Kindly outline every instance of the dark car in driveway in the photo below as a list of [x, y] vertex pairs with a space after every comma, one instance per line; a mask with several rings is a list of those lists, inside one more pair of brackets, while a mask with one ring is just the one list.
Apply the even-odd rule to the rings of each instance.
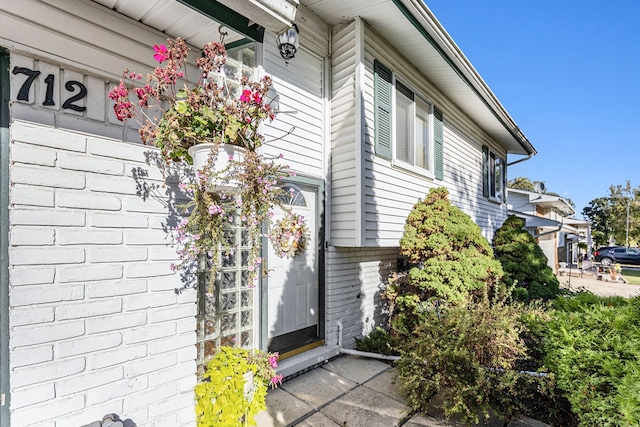
[[640, 249], [614, 246], [600, 247], [594, 254], [594, 260], [604, 265], [611, 265], [612, 263], [629, 264], [633, 264], [640, 265]]

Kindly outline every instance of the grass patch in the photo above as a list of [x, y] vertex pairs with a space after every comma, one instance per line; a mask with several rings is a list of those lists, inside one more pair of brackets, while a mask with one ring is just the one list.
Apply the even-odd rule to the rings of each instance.
[[631, 284], [640, 285], [640, 271], [634, 270], [632, 270], [622, 269], [622, 273], [623, 277], [627, 280], [627, 282]]

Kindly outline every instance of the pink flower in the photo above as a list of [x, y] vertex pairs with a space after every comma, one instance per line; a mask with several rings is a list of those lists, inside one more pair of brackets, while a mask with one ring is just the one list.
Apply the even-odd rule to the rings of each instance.
[[250, 102], [251, 98], [251, 91], [246, 89], [245, 89], [240, 97], [240, 100], [243, 102]]
[[159, 45], [155, 45], [153, 46], [155, 54], [154, 55], [154, 59], [161, 63], [169, 59], [167, 47], [163, 44]]
[[275, 388], [278, 385], [282, 384], [283, 376], [282, 374], [278, 374], [280, 375], [276, 375], [270, 379], [270, 385]]
[[272, 368], [277, 368], [277, 363], [278, 357], [277, 353], [267, 359]]
[[219, 214], [223, 214], [224, 212], [223, 208], [220, 206], [212, 202], [208, 208], [208, 210], [209, 214], [214, 215]]

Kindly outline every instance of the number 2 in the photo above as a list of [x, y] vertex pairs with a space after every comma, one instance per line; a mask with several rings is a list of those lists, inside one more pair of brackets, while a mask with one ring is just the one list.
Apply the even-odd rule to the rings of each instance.
[[86, 111], [86, 106], [81, 106], [75, 105], [74, 102], [78, 101], [87, 96], [87, 90], [85, 86], [81, 83], [77, 81], [69, 81], [65, 83], [65, 88], [71, 92], [75, 91], [74, 86], [78, 86], [79, 92], [66, 100], [61, 107], [64, 109], [71, 109], [75, 111], [83, 112]]

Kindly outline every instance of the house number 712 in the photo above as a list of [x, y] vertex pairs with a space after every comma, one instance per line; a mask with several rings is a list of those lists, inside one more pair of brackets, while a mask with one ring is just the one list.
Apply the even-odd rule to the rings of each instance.
[[[66, 91], [75, 92], [76, 88], [80, 91], [67, 99], [62, 103], [62, 109], [69, 109], [80, 112], [86, 111], [86, 107], [73, 104], [87, 96], [87, 89], [83, 83], [72, 80], [65, 83]], [[24, 74], [27, 78], [20, 88], [16, 98], [17, 100], [29, 102], [29, 97], [30, 89], [35, 79], [41, 72], [36, 70], [32, 70], [27, 68], [15, 66], [12, 71], [13, 75]], [[45, 98], [41, 105], [48, 106], [54, 106], [53, 94], [55, 79], [54, 74], [49, 74], [44, 80], [46, 85]]]

